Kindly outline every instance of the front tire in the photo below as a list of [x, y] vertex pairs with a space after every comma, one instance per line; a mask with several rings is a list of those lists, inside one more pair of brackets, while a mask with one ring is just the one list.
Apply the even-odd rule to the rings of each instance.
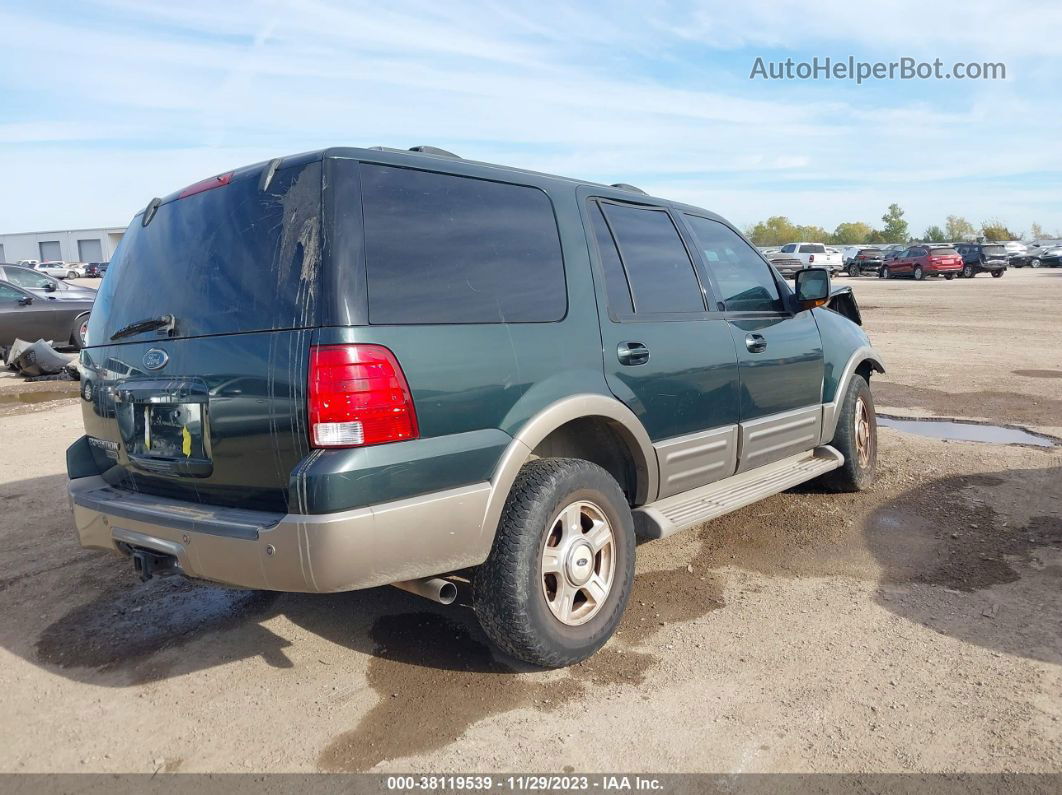
[[949, 281], [953, 279], [954, 278], [954, 274], [948, 273], [950, 274], [944, 274], [944, 278]]
[[1003, 270], [996, 270], [991, 273], [992, 277], [995, 278], [999, 278], [1003, 276], [1004, 272]]
[[886, 266], [882, 268], [880, 274], [881, 278], [886, 279], [891, 279], [891, 273], [889, 267]]
[[853, 264], [848, 267], [848, 277], [860, 277], [861, 273], [859, 266]]
[[1032, 268], [1037, 269], [1042, 266], [1041, 260], [1038, 258], [1034, 258], [1030, 264]]
[[517, 659], [546, 668], [564, 667], [588, 658], [607, 642], [618, 626], [629, 599], [634, 575], [635, 537], [632, 513], [617, 482], [601, 467], [581, 459], [548, 458], [531, 461], [521, 469], [506, 501], [489, 558], [476, 570], [473, 583], [474, 609], [483, 629], [495, 644]]
[[868, 382], [862, 375], [853, 375], [841, 405], [835, 435], [829, 444], [845, 456], [845, 462], [841, 467], [823, 475], [819, 482], [829, 490], [840, 492], [854, 492], [863, 491], [873, 484], [876, 478], [877, 433], [876, 416], [872, 393]]

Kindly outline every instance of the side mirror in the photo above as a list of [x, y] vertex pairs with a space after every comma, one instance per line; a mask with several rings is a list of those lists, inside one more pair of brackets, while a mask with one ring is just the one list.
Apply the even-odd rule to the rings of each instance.
[[33, 298], [29, 296], [25, 296], [18, 299], [18, 305], [23, 306], [27, 306], [33, 303]]
[[45, 292], [54, 292], [58, 289], [56, 283], [52, 282], [47, 282], [44, 287]]
[[825, 305], [829, 299], [830, 293], [830, 279], [828, 269], [815, 267], [805, 269], [795, 272], [795, 300], [799, 311], [806, 310]]

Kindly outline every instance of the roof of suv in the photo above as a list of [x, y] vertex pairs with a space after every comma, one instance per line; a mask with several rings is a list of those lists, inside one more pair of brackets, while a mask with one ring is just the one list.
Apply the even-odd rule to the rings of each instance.
[[[555, 183], [577, 187], [586, 186], [595, 189], [595, 195], [631, 202], [643, 202], [693, 211], [730, 225], [723, 217], [704, 208], [652, 195], [628, 183], [616, 183], [609, 185], [509, 166], [466, 159], [442, 149], [427, 146], [406, 150], [387, 147], [351, 147], [337, 146], [282, 157], [233, 169], [232, 174], [262, 171], [271, 167], [275, 169], [282, 163], [308, 162], [326, 158], [348, 158], [413, 168], [427, 167], [464, 175], [485, 178], [497, 177], [501, 173], [525, 175], [534, 183]], [[160, 199], [160, 203], [167, 203], [180, 197], [182, 188]]]

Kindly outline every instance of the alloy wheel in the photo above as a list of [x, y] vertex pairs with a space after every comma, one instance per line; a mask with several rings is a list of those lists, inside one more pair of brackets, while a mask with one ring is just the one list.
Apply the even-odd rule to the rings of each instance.
[[558, 621], [569, 626], [577, 626], [585, 623], [597, 615], [607, 600], [615, 580], [616, 558], [616, 543], [614, 531], [604, 512], [596, 504], [586, 501], [577, 501], [566, 506], [557, 514], [548, 530], [542, 551], [540, 580], [544, 597], [551, 612]]
[[861, 469], [865, 469], [870, 463], [873, 458], [876, 441], [872, 432], [869, 411], [866, 403], [862, 397], [857, 399], [854, 415], [854, 433], [858, 463]]

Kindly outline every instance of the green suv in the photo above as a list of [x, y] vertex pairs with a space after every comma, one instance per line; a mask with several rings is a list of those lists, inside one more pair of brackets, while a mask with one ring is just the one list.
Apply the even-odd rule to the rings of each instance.
[[455, 598], [454, 572], [471, 579], [475, 611], [488, 635], [507, 653], [536, 665], [563, 666], [585, 659], [605, 643], [620, 622], [632, 588], [636, 537], [662, 538], [816, 477], [827, 490], [861, 490], [875, 477], [876, 425], [869, 378], [884, 367], [861, 328], [852, 295], [830, 307], [829, 275], [822, 269], [803, 270], [791, 288], [731, 224], [711, 212], [646, 195], [630, 185], [606, 186], [470, 161], [428, 146], [410, 150], [337, 148], [279, 159], [216, 176], [151, 203], [131, 221], [96, 300], [80, 361], [85, 434], [67, 452], [69, 491], [81, 544], [127, 555], [143, 578], [172, 573], [249, 588], [299, 592], [334, 592], [393, 584], [448, 604]]

